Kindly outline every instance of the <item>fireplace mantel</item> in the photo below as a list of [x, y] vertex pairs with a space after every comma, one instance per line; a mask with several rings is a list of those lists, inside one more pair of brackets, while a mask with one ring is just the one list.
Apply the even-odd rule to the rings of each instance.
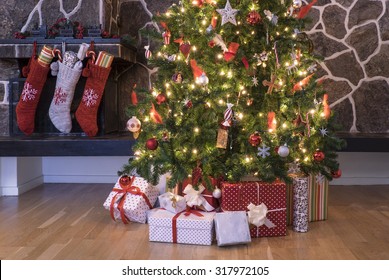
[[[135, 140], [129, 132], [125, 132], [118, 129], [119, 131], [96, 136], [92, 138], [80, 133], [71, 133], [67, 135], [63, 134], [38, 133], [28, 136], [16, 134], [11, 131], [9, 136], [0, 136], [0, 157], [29, 157], [52, 156], [131, 156], [132, 152], [131, 148]], [[137, 51], [135, 47], [125, 44], [120, 38], [86, 38], [82, 39], [66, 38], [45, 39], [43, 38], [28, 38], [24, 39], [0, 39], [0, 59], [16, 59], [19, 63], [20, 68], [26, 63], [31, 56], [33, 50], [34, 42], [36, 42], [39, 50], [45, 45], [60, 49], [62, 53], [69, 51], [78, 52], [81, 43], [85, 43], [90, 44], [93, 40], [95, 52], [105, 51], [115, 56], [112, 66], [112, 77], [111, 82], [107, 82], [107, 89], [112, 97], [112, 90], [117, 91], [119, 87], [117, 77], [119, 77], [122, 71], [127, 71], [136, 63]], [[13, 81], [21, 78], [9, 79], [9, 88], [11, 92]], [[45, 87], [56, 82], [52, 77], [50, 82], [49, 79]], [[13, 113], [12, 110], [12, 101], [9, 105], [11, 117]], [[10, 128], [12, 128], [12, 119], [11, 124]]]
[[136, 48], [130, 45], [125, 44], [120, 38], [110, 38], [106, 39], [102, 38], [86, 38], [82, 39], [66, 38], [51, 39], [31, 38], [27, 38], [25, 39], [0, 39], [0, 57], [5, 59], [10, 58], [28, 58], [31, 56], [34, 42], [37, 42], [38, 48], [44, 45], [49, 45], [59, 49], [64, 53], [66, 51], [71, 51], [78, 52], [80, 44], [85, 43], [90, 44], [93, 40], [96, 52], [101, 51], [105, 51], [115, 56], [115, 59], [122, 60], [123, 62], [136, 63]]

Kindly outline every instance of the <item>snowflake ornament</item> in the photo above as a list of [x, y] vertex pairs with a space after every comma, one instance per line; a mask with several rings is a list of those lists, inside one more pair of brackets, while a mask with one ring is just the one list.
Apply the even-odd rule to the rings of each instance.
[[325, 179], [325, 176], [320, 173], [316, 175], [315, 178], [316, 183], [321, 184], [323, 184]]
[[60, 87], [58, 88], [56, 88], [54, 95], [54, 101], [55, 105], [57, 105], [62, 104], [66, 102], [67, 96], [68, 94]]
[[324, 138], [324, 136], [328, 136], [328, 132], [327, 128], [321, 128], [320, 131], [321, 134]]
[[258, 86], [259, 82], [258, 78], [255, 76], [253, 76], [252, 81], [253, 84], [256, 88]]
[[300, 165], [299, 163], [295, 162], [289, 164], [288, 174], [297, 174], [301, 172]]
[[35, 98], [38, 92], [37, 90], [33, 88], [31, 84], [27, 82], [26, 81], [21, 95], [21, 97], [22, 101], [26, 102], [28, 101], [35, 100]]
[[260, 157], [265, 158], [270, 155], [270, 151], [269, 153], [270, 147], [268, 147], [263, 143], [262, 142], [262, 146], [258, 148], [258, 156], [262, 156]]
[[97, 95], [99, 94], [95, 93], [94, 89], [88, 88], [90, 89], [86, 89], [84, 94], [82, 100], [85, 104], [88, 107], [92, 107], [92, 106], [97, 104], [97, 100], [99, 96]]
[[224, 9], [216, 9], [217, 12], [222, 16], [222, 20], [221, 24], [222, 26], [227, 23], [229, 22], [235, 25], [237, 25], [235, 17], [237, 13], [240, 10], [234, 9], [232, 9], [230, 2], [227, 0], [226, 4]]

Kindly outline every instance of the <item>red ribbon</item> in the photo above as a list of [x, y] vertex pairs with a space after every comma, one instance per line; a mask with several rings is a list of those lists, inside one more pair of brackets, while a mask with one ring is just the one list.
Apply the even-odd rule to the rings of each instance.
[[149, 208], [151, 209], [153, 208], [148, 198], [145, 193], [142, 192], [139, 187], [133, 186], [132, 185], [136, 177], [134, 175], [129, 182], [125, 184], [119, 181], [119, 182], [121, 189], [115, 188], [112, 190], [117, 192], [113, 198], [111, 202], [110, 209], [111, 218], [115, 221], [114, 212], [114, 205], [117, 200], [117, 196], [124, 193], [124, 194], [121, 198], [118, 205], [118, 209], [120, 212], [121, 220], [122, 220], [124, 224], [128, 224], [130, 221], [125, 215], [124, 209], [124, 205], [126, 198], [128, 194], [142, 196]]
[[312, 7], [317, 1], [318, 0], [314, 0], [309, 4], [307, 5], [302, 7], [298, 13], [297, 16], [297, 18], [301, 19], [305, 17], [308, 13]]
[[237, 52], [239, 48], [239, 44], [234, 42], [231, 42], [229, 45], [228, 49], [229, 50], [224, 53], [224, 59], [228, 62], [235, 58]]
[[199, 217], [203, 217], [203, 215], [198, 211], [190, 209], [188, 209], [186, 210], [176, 214], [173, 218], [172, 221], [172, 229], [173, 239], [173, 243], [177, 243], [177, 220], [180, 215], [184, 213], [185, 216], [190, 216], [188, 215], [193, 214]]

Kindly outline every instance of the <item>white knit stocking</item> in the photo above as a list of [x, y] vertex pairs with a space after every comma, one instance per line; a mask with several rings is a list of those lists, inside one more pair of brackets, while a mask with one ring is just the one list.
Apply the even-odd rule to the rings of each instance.
[[73, 100], [75, 88], [78, 81], [80, 77], [82, 70], [82, 64], [80, 68], [76, 63], [75, 68], [71, 68], [64, 64], [58, 61], [59, 67], [55, 91], [49, 110], [49, 115], [52, 122], [57, 129], [63, 133], [69, 133], [72, 128], [72, 122], [70, 114], [70, 110], [71, 104]]

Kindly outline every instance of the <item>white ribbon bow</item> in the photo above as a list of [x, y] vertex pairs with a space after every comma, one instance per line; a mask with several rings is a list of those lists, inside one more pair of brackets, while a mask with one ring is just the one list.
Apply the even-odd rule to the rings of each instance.
[[164, 208], [170, 207], [170, 205], [175, 209], [177, 206], [178, 196], [172, 193], [165, 193], [165, 195], [167, 199], [162, 200], [161, 207]]
[[249, 223], [254, 225], [257, 227], [264, 225], [268, 227], [268, 228], [272, 228], [276, 226], [266, 217], [268, 210], [267, 206], [263, 203], [257, 206], [251, 203], [250, 203], [247, 208], [249, 209], [248, 213], [248, 217]]
[[208, 203], [202, 194], [202, 193], [205, 189], [204, 185], [199, 185], [199, 191], [195, 190], [191, 184], [188, 184], [183, 191], [185, 195], [184, 197], [188, 206], [191, 207], [198, 206], [202, 206], [204, 207], [206, 211], [213, 211], [214, 207]]

